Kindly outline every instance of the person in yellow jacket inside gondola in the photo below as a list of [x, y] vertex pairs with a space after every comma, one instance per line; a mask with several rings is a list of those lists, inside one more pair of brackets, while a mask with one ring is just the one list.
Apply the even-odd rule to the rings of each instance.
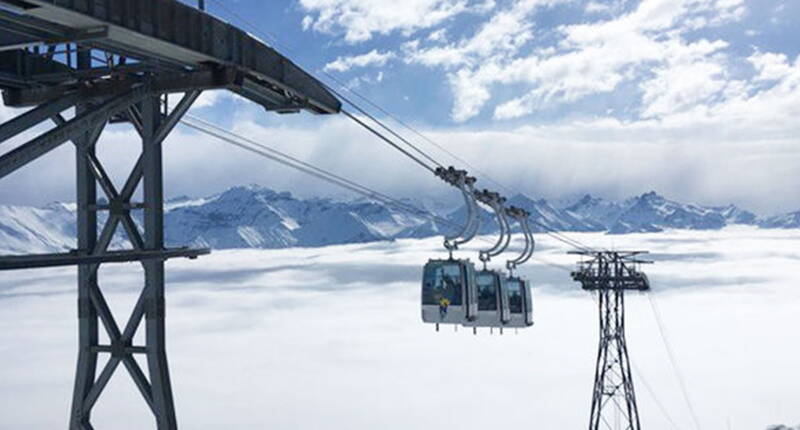
[[440, 318], [443, 319], [446, 317], [448, 308], [451, 303], [450, 300], [445, 297], [442, 296], [439, 300], [439, 304]]

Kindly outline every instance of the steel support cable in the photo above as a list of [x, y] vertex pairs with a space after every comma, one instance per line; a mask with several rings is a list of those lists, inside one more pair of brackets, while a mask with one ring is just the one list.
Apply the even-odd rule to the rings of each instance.
[[430, 172], [435, 174], [435, 169], [424, 162], [406, 150], [374, 128], [370, 126], [351, 113], [343, 109], [342, 108], [341, 112], [355, 122], [373, 134], [405, 155]]
[[[437, 166], [444, 167], [443, 165], [409, 141], [355, 103], [341, 94], [331, 87], [323, 83], [326, 88], [342, 99], [353, 107], [359, 112], [399, 139], [411, 148], [421, 156]], [[429, 166], [394, 142], [347, 111], [342, 108], [341, 112], [360, 125], [416, 162], [430, 171], [434, 173], [434, 169]], [[219, 4], [233, 16], [237, 18], [258, 32], [263, 34], [262, 30], [220, 2], [215, 0], [215, 3]], [[269, 35], [275, 42], [278, 42], [277, 36]]]
[[323, 70], [319, 71], [346, 91], [351, 93], [413, 133], [446, 154], [469, 167], [475, 172], [494, 184], [510, 193], [514, 191], [492, 178], [487, 174], [435, 141], [423, 134], [415, 128], [402, 120], [398, 117], [371, 100], [357, 91], [348, 87], [338, 79], [331, 74]]
[[323, 83], [324, 86], [335, 95], [356, 109], [360, 113], [400, 140], [415, 151], [418, 154], [432, 163], [440, 167], [444, 167], [443, 165], [398, 133], [355, 103], [331, 87]]
[[594, 252], [598, 251], [594, 249], [585, 245], [580, 242], [569, 237], [547, 225], [534, 220], [531, 220], [532, 223], [545, 229], [545, 234], [549, 235], [555, 239], [560, 241], [582, 251]]
[[385, 199], [395, 201], [397, 204], [404, 205], [409, 209], [421, 213], [430, 213], [376, 191], [336, 174], [315, 166], [302, 160], [269, 147], [239, 134], [224, 129], [216, 125], [195, 116], [188, 114], [184, 117], [191, 121], [198, 122], [218, 132], [235, 138], [248, 143], [273, 154], [273, 155], [287, 159], [294, 163], [300, 164], [306, 168], [313, 170], [323, 175], [329, 176], [338, 181], [344, 182], [351, 186], [360, 188], [365, 192], [378, 195]]
[[[412, 205], [391, 197], [333, 173], [320, 168], [245, 137], [219, 127], [202, 119], [187, 114], [182, 121], [187, 126], [221, 140], [280, 163], [357, 193], [368, 198], [382, 202], [409, 213], [424, 216], [435, 222], [459, 229], [464, 230], [468, 227], [434, 214], [427, 210], [418, 208]], [[251, 148], [236, 141], [237, 139], [259, 148], [263, 151]], [[194, 122], [201, 123], [198, 127]], [[203, 127], [211, 128], [211, 131]], [[478, 229], [472, 228], [473, 232]]]
[[657, 323], [660, 335], [668, 356], [669, 360], [685, 401], [693, 423], [696, 429], [700, 430], [701, 427], [688, 392], [687, 385], [678, 365], [676, 357], [666, 334], [666, 330], [654, 295], [651, 293], [647, 295], [653, 314]]
[[304, 166], [299, 163], [292, 162], [270, 153], [271, 151], [259, 149], [237, 141], [220, 133], [208, 129], [189, 120], [181, 120], [183, 124], [191, 128], [231, 144], [305, 173], [346, 189], [366, 197], [386, 204], [401, 210], [419, 215], [441, 223], [449, 221], [434, 215], [429, 212], [414, 207], [370, 189], [359, 185], [351, 181], [339, 179], [334, 175], [327, 174], [320, 169], [310, 168]]
[[[470, 167], [491, 182], [512, 193], [510, 188], [493, 179], [476, 168], [470, 163], [454, 154], [420, 132], [397, 118], [386, 110], [345, 86], [342, 82], [323, 71], [323, 73], [344, 89], [355, 94], [362, 99], [416, 134], [452, 157]], [[281, 42], [276, 35], [267, 33], [258, 26], [233, 11], [218, 0], [212, 0], [228, 11], [231, 15], [238, 19], [248, 26], [257, 34], [266, 35], [278, 45], [282, 46], [290, 53], [295, 51]], [[433, 169], [425, 164], [405, 150], [345, 110], [341, 110], [343, 113], [380, 138], [397, 149], [428, 170], [433, 171]], [[549, 235], [579, 250], [593, 251], [592, 248], [562, 234], [562, 238], [557, 237], [557, 232], [545, 225], [534, 221], [534, 223], [541, 226], [550, 231]], [[365, 110], [353, 102], [323, 83], [327, 88], [337, 94], [358, 110], [374, 120], [372, 115], [366, 114]], [[423, 152], [392, 130], [392, 134], [399, 137], [418, 152]], [[425, 154], [434, 164], [441, 166], [437, 161]], [[385, 129], [390, 129], [385, 124], [378, 122]], [[313, 73], [308, 72], [314, 77]], [[323, 81], [317, 78], [321, 82]]]
[[[463, 228], [462, 225], [432, 213], [428, 211], [403, 202], [324, 170], [302, 161], [292, 162], [295, 158], [256, 142], [253, 145], [264, 150], [251, 147], [225, 135], [232, 135], [248, 143], [253, 141], [222, 129], [202, 120], [198, 120], [188, 114], [181, 122], [187, 126], [208, 135], [261, 156], [285, 165], [368, 198], [387, 204], [395, 208], [409, 213], [423, 216], [433, 221], [456, 228]], [[551, 262], [534, 256], [532, 259], [546, 265], [551, 266], [569, 273], [572, 269], [566, 266]], [[489, 241], [489, 237], [479, 237], [484, 241]], [[190, 123], [193, 119], [201, 125]], [[203, 127], [204, 123], [209, 125], [207, 129]]]
[[[221, 140], [283, 164], [345, 188], [367, 197], [391, 204], [395, 207], [403, 209], [407, 212], [425, 216], [437, 222], [463, 228], [463, 226], [419, 208], [388, 196], [340, 176], [317, 167], [294, 157], [242, 136], [224, 129], [194, 116], [187, 114], [181, 122], [194, 129]], [[263, 150], [259, 151], [237, 142], [236, 138]], [[199, 127], [195, 122], [201, 124]], [[203, 127], [212, 128], [209, 130]]]
[[663, 403], [659, 400], [651, 386], [647, 381], [642, 373], [636, 366], [632, 361], [631, 365], [638, 380], [640, 380], [649, 394], [656, 404], [660, 411], [662, 413], [673, 429], [678, 430], [681, 428], [677, 424], [672, 418], [667, 411]]

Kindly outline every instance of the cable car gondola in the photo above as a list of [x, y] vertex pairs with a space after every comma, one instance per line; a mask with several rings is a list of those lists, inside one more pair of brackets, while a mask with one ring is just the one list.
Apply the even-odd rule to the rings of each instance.
[[444, 245], [449, 253], [449, 259], [430, 259], [423, 269], [421, 304], [422, 322], [438, 324], [463, 324], [476, 319], [478, 310], [478, 296], [476, 286], [474, 264], [468, 259], [453, 259], [453, 251], [473, 238], [477, 232], [480, 224], [477, 215], [477, 204], [475, 200], [473, 186], [475, 179], [468, 176], [467, 172], [451, 168], [437, 168], [436, 175], [460, 189], [465, 199], [468, 212], [467, 221], [461, 231], [445, 237]]
[[533, 312], [531, 288], [528, 280], [520, 277], [510, 276], [504, 280], [505, 290], [508, 296], [510, 319], [505, 324], [506, 327], [520, 328], [528, 327], [533, 325]]

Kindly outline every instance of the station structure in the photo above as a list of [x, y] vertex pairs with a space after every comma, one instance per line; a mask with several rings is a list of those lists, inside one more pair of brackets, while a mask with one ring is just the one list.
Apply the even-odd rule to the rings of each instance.
[[[63, 162], [75, 166], [77, 219], [77, 247], [69, 252], [39, 255], [0, 256], [0, 271], [74, 265], [78, 269], [77, 303], [79, 350], [69, 428], [73, 430], [92, 430], [91, 413], [115, 370], [125, 367], [153, 414], [158, 429], [176, 430], [177, 424], [167, 359], [165, 332], [165, 261], [172, 258], [194, 258], [210, 253], [210, 249], [166, 248], [164, 241], [164, 198], [162, 144], [204, 90], [229, 90], [270, 110], [282, 114], [304, 111], [323, 115], [340, 113], [341, 103], [321, 82], [255, 37], [198, 9], [174, 0], [0, 0], [0, 88], [5, 106], [20, 108], [22, 113], [0, 125], [0, 180], [71, 141], [76, 156]], [[141, 154], [123, 184], [116, 184], [95, 152], [108, 124], [128, 123], [141, 137]], [[141, 293], [129, 316], [114, 315], [106, 301], [98, 274], [100, 265], [121, 262], [140, 262], [145, 276]], [[122, 250], [108, 250], [117, 230], [124, 231], [130, 247]], [[144, 333], [142, 346], [133, 342], [141, 325]], [[146, 372], [134, 357], [140, 354], [146, 358]], [[102, 369], [98, 367], [101, 353], [110, 357]], [[100, 343], [100, 327], [107, 333], [108, 343]]]

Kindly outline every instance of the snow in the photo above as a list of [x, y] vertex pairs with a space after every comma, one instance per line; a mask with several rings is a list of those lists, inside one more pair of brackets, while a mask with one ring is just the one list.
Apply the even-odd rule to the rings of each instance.
[[[522, 270], [535, 284], [536, 326], [501, 336], [445, 328], [438, 333], [420, 321], [418, 300], [421, 267], [428, 258], [441, 256], [441, 238], [275, 250], [221, 250], [195, 261], [177, 260], [168, 262], [167, 333], [171, 373], [180, 425], [189, 429], [435, 429], [456, 427], [467, 430], [501, 427], [582, 428], [587, 423], [597, 341], [596, 304], [559, 268], [543, 262], [572, 266], [573, 260], [561, 243], [539, 234], [536, 261]], [[651, 250], [656, 264], [646, 267], [666, 330], [703, 428], [767, 429], [771, 425], [800, 423], [799, 356], [800, 274], [796, 269], [800, 231], [737, 226], [707, 231], [668, 230], [660, 233], [611, 236], [600, 233], [575, 233], [570, 236], [593, 246]], [[0, 282], [0, 429], [63, 428], [67, 423], [77, 349], [74, 268], [10, 272]], [[643, 382], [652, 388], [680, 428], [693, 428], [668, 362], [647, 297], [632, 293], [627, 300], [628, 339], [643, 425], [652, 430], [671, 429]], [[151, 416], [121, 366], [94, 412], [95, 427], [119, 430], [152, 428]], [[127, 315], [141, 285], [141, 269], [136, 263], [100, 267], [101, 285], [111, 306], [122, 319]], [[475, 258], [473, 248], [459, 254]]]
[[[346, 201], [319, 198], [299, 199], [286, 192], [278, 192], [256, 185], [232, 187], [222, 193], [199, 199], [183, 196], [166, 202], [165, 234], [168, 247], [202, 243], [217, 249], [249, 247], [268, 248], [284, 248], [294, 246], [321, 246], [402, 238], [421, 238], [434, 236], [454, 229], [450, 224], [442, 228], [423, 216], [400, 211], [395, 208], [361, 199]], [[561, 210], [543, 199], [535, 200], [521, 194], [513, 196], [507, 203], [528, 210], [531, 214], [531, 227], [536, 232], [557, 231], [606, 231], [613, 234], [624, 234], [634, 232], [656, 232], [673, 228], [700, 230], [716, 229], [739, 224], [758, 225], [763, 228], [800, 228], [800, 213], [784, 214], [758, 220], [755, 215], [732, 205], [724, 207], [708, 207], [671, 201], [652, 191], [618, 204], [587, 195]], [[0, 206], [0, 253], [57, 252], [75, 247], [75, 204], [53, 203], [42, 208]], [[493, 214], [481, 207], [481, 234], [497, 233], [498, 226]], [[463, 206], [443, 215], [453, 224], [465, 223], [466, 210]], [[117, 235], [111, 248], [118, 248], [125, 243], [125, 236]], [[141, 211], [133, 211], [134, 220], [141, 224]]]
[[218, 195], [209, 197], [193, 199], [187, 198], [178, 199], [165, 202], [164, 210], [168, 212], [179, 208], [192, 207], [203, 206], [213, 202], [219, 197]]

